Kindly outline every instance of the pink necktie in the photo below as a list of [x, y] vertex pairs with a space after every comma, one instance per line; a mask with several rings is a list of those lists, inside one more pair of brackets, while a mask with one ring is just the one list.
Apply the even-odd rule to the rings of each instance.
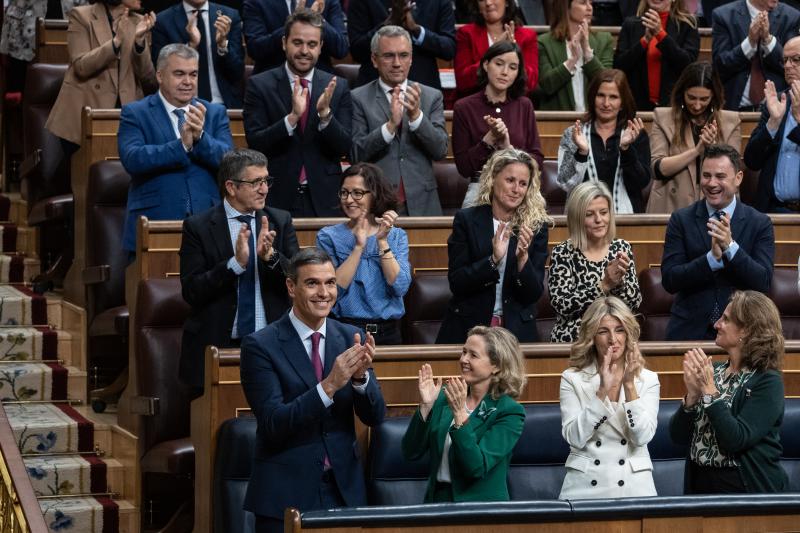
[[[310, 91], [307, 91], [306, 96], [306, 107], [304, 112], [301, 116], [299, 121], [299, 125], [301, 132], [304, 132], [307, 122], [309, 114], [309, 110], [311, 105]], [[299, 176], [298, 180], [300, 184], [304, 184], [307, 182], [306, 171], [304, 165], [301, 167]], [[309, 83], [307, 79], [302, 78], [299, 80], [301, 85], [304, 89], [308, 89], [308, 85]]]
[[[314, 332], [311, 336], [312, 345], [311, 356], [311, 361], [316, 377], [317, 381], [322, 381], [323, 367], [319, 350], [319, 345], [322, 334], [318, 332]], [[326, 453], [323, 459], [323, 465], [325, 470], [330, 469], [330, 462]]]

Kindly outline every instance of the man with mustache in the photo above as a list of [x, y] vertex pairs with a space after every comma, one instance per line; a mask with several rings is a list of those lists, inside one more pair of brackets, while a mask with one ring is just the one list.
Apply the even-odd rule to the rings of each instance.
[[302, 511], [367, 505], [364, 475], [355, 438], [354, 413], [367, 427], [381, 424], [385, 413], [385, 403], [371, 365], [375, 347], [374, 338], [355, 327], [328, 317], [337, 297], [336, 271], [328, 253], [310, 246], [298, 252], [288, 264], [286, 285], [293, 303], [291, 311], [265, 328], [245, 338], [242, 343], [240, 372], [242, 388], [257, 421], [257, 430], [253, 466], [243, 508], [255, 513], [255, 533], [282, 533], [284, 510], [292, 506]]
[[298, 249], [298, 244], [290, 215], [286, 211], [265, 206], [271, 179], [267, 169], [267, 159], [259, 152], [248, 149], [236, 149], [225, 154], [219, 167], [218, 180], [223, 203], [184, 221], [180, 253], [180, 271], [183, 297], [192, 309], [185, 323], [179, 372], [180, 379], [192, 388], [193, 398], [202, 394], [204, 383], [204, 355], [206, 346], [229, 347], [239, 346], [242, 338], [276, 320], [286, 312], [290, 304], [286, 288], [283, 266]]
[[713, 340], [716, 336], [715, 323], [720, 320], [730, 297], [737, 290], [755, 290], [765, 293], [769, 291], [773, 271], [775, 244], [772, 222], [766, 215], [743, 203], [737, 196], [743, 175], [740, 157], [736, 149], [727, 145], [714, 144], [706, 146], [701, 170], [700, 185], [704, 198], [689, 206], [675, 211], [671, 216], [667, 227], [661, 267], [663, 288], [675, 295], [665, 340]]
[[245, 94], [243, 115], [247, 146], [260, 151], [270, 158], [270, 169], [275, 181], [270, 197], [270, 205], [287, 210], [295, 217], [341, 216], [337, 194], [341, 176], [341, 158], [349, 152], [351, 144], [352, 103], [346, 80], [334, 76], [315, 67], [323, 45], [323, 19], [317, 12], [301, 8], [286, 19], [283, 41], [286, 62], [282, 65], [249, 78]]
[[[396, 191], [398, 203], [397, 214], [416, 216], [436, 216], [442, 214], [431, 161], [443, 159], [447, 153], [448, 134], [445, 128], [442, 93], [437, 89], [408, 80], [412, 60], [412, 38], [402, 26], [382, 26], [374, 35], [371, 42], [372, 63], [378, 70], [379, 78], [353, 90], [353, 139], [352, 162], [370, 162], [379, 166]], [[414, 203], [407, 203], [407, 199], [412, 199]]]

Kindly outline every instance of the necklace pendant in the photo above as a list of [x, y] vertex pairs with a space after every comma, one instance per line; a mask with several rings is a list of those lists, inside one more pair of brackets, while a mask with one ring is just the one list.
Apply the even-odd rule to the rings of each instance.
[[501, 110], [498, 106], [496, 109], [495, 107], [495, 112], [498, 114], [502, 113], [501, 112]]

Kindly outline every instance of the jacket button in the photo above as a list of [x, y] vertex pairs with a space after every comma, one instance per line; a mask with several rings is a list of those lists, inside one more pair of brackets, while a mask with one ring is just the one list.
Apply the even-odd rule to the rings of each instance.
[[592, 480], [591, 483], [592, 486], [596, 486], [597, 484], [597, 480]]
[[601, 445], [601, 441], [599, 440], [597, 440], [595, 444], [596, 444], [597, 447], [600, 447]]
[[600, 465], [600, 461], [599, 459], [595, 459], [594, 464], [596, 465]]
[[620, 459], [619, 461], [619, 465], [624, 465], [625, 461], [624, 459]]
[[626, 445], [627, 444], [627, 440], [623, 438], [621, 441], [622, 446], [623, 445]]
[[630, 424], [630, 427], [635, 427], [635, 425], [632, 421]]
[[631, 410], [629, 409], [628, 408], [627, 412], [630, 416], [631, 413]]
[[603, 416], [602, 419], [603, 421], [607, 420], [607, 416]]
[[619, 479], [618, 484], [620, 487], [624, 485], [624, 480], [620, 480]]

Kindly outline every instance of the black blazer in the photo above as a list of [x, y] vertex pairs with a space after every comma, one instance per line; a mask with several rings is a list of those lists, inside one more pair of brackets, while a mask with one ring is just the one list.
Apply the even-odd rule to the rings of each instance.
[[715, 272], [711, 270], [706, 255], [712, 245], [707, 230], [708, 213], [704, 199], [674, 212], [667, 225], [661, 269], [663, 287], [669, 292], [676, 295], [672, 307], [665, 340], [691, 340], [714, 339], [715, 333], [711, 316], [716, 301], [722, 312], [731, 294], [736, 290], [755, 290], [766, 293], [771, 284], [775, 246], [772, 222], [768, 217], [738, 200], [731, 221], [732, 237], [740, 246], [732, 261], [726, 263], [724, 268]]
[[[712, 32], [712, 49], [713, 65], [723, 83], [725, 92], [725, 109], [738, 110], [749, 75], [751, 62], [743, 53], [740, 45], [748, 34], [751, 19], [746, 4], [746, 0], [738, 0], [715, 8], [713, 13]], [[777, 42], [771, 53], [762, 58], [763, 75], [765, 79], [773, 80], [778, 91], [786, 88], [783, 66], [783, 44], [791, 38], [798, 35], [800, 24], [800, 12], [781, 2], [768, 14], [770, 33], [775, 36]]]
[[[451, 0], [425, 0], [416, 3], [413, 15], [417, 24], [425, 28], [425, 37], [421, 46], [413, 45], [413, 59], [408, 78], [413, 81], [441, 90], [437, 59], [452, 60], [455, 55], [455, 16]], [[391, 5], [391, 0], [350, 0], [348, 8], [348, 33], [350, 45], [350, 52], [355, 62], [361, 65], [355, 86], [358, 87], [378, 78], [378, 73], [372, 64], [370, 43], [374, 34], [384, 23], [388, 16], [388, 9]]]
[[[494, 307], [496, 286], [499, 281], [499, 272], [491, 268], [489, 260], [492, 253], [493, 221], [491, 206], [482, 205], [459, 210], [453, 219], [453, 231], [448, 240], [448, 280], [453, 295], [437, 338], [437, 343], [464, 343], [470, 328], [477, 325], [489, 325]], [[534, 342], [539, 341], [535, 323], [536, 303], [543, 291], [544, 267], [547, 256], [548, 228], [545, 224], [536, 234], [529, 250], [529, 258], [522, 271], [517, 271], [516, 250], [517, 239], [513, 235], [509, 242], [503, 288], [503, 300], [504, 326], [517, 336], [520, 342]]]
[[[767, 129], [767, 123], [770, 117], [765, 104], [762, 104], [760, 120], [756, 128], [752, 133], [744, 152], [744, 161], [749, 169], [760, 171], [754, 205], [759, 211], [768, 212], [773, 211], [778, 202], [774, 190], [774, 182], [780, 150], [784, 136], [787, 116], [791, 111], [791, 92], [785, 91], [787, 105], [786, 110], [774, 139], [770, 135]], [[794, 142], [800, 144], [800, 126], [796, 126], [787, 137]]]
[[[184, 221], [180, 257], [180, 270], [183, 298], [191, 307], [190, 316], [185, 321], [179, 370], [179, 376], [184, 383], [202, 388], [204, 384], [204, 352], [207, 345], [230, 348], [233, 323], [237, 308], [237, 277], [226, 265], [234, 253], [224, 206], [221, 204], [202, 213], [189, 217]], [[256, 213], [256, 230], [260, 231], [262, 215], [267, 215], [270, 228], [276, 231], [274, 247], [279, 256], [278, 263], [271, 268], [261, 260], [257, 261], [262, 299], [265, 309], [267, 322], [273, 322], [285, 313], [290, 306], [282, 265], [299, 249], [290, 214], [279, 209], [268, 208]]]
[[[672, 88], [683, 70], [698, 57], [700, 40], [698, 30], [685, 23], [669, 18], [665, 29], [667, 35], [657, 46], [661, 53], [661, 73], [660, 90], [658, 106], [669, 106]], [[651, 110], [655, 107], [649, 99], [649, 91], [647, 61], [647, 50], [641, 46], [640, 40], [644, 35], [644, 27], [639, 16], [625, 19], [621, 27], [614, 59], [614, 67], [625, 72], [639, 111]]]
[[[214, 71], [221, 96], [226, 107], [231, 108], [239, 108], [242, 104], [242, 80], [244, 73], [244, 53], [241, 28], [242, 22], [237, 10], [215, 3], [208, 3], [208, 9], [211, 50]], [[185, 28], [188, 21], [183, 3], [181, 2], [157, 14], [157, 22], [153, 28], [151, 49], [154, 65], [156, 65], [159, 52], [165, 45], [173, 43], [187, 43], [189, 38]], [[231, 18], [231, 27], [228, 34], [228, 53], [222, 56], [217, 53], [215, 22], [219, 11]], [[200, 69], [199, 76], [201, 81], [208, 78], [208, 71]], [[199, 94], [201, 98], [210, 100], [211, 95]]]
[[297, 185], [301, 167], [305, 166], [311, 197], [317, 216], [341, 216], [337, 194], [341, 176], [341, 159], [349, 153], [352, 140], [352, 105], [347, 80], [338, 77], [335, 91], [331, 103], [332, 118], [327, 127], [320, 131], [316, 105], [318, 99], [333, 76], [317, 68], [313, 73], [308, 121], [303, 133], [297, 125], [292, 136], [288, 135], [284, 120], [291, 110], [291, 87], [285, 65], [275, 68], [248, 78], [243, 112], [245, 133], [248, 146], [261, 152], [269, 158], [269, 173], [276, 179], [269, 192], [268, 201], [270, 206], [290, 210], [297, 194]]

